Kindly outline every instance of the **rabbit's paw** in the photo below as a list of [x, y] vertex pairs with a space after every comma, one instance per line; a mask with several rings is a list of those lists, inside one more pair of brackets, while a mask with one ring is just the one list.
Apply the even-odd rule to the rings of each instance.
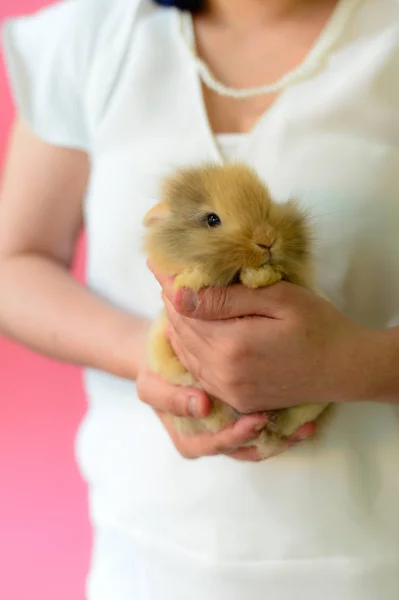
[[205, 287], [209, 286], [213, 283], [210, 278], [207, 274], [197, 269], [190, 270], [184, 271], [175, 278], [174, 285], [174, 289], [176, 290], [184, 288], [188, 288], [196, 292]]
[[240, 279], [243, 284], [248, 287], [252, 288], [256, 288], [268, 286], [273, 284], [281, 280], [282, 276], [280, 272], [269, 265], [264, 266], [266, 267], [256, 268], [245, 268], [241, 270], [240, 275]]

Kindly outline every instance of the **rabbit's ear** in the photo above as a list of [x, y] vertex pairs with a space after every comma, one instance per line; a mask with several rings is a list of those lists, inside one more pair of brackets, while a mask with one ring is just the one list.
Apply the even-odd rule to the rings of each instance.
[[167, 219], [170, 216], [171, 212], [169, 208], [165, 202], [160, 202], [153, 206], [150, 210], [145, 216], [143, 222], [144, 226], [148, 227], [163, 221]]

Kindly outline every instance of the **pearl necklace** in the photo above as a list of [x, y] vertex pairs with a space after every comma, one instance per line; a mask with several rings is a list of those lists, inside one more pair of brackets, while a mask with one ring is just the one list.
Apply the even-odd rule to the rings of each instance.
[[340, 0], [323, 31], [303, 62], [296, 68], [289, 72], [273, 83], [251, 88], [239, 89], [226, 86], [215, 78], [208, 66], [197, 54], [195, 44], [195, 38], [193, 22], [191, 12], [180, 12], [180, 26], [183, 37], [190, 51], [200, 78], [207, 87], [219, 95], [237, 99], [244, 99], [278, 92], [290, 85], [308, 76], [319, 68], [339, 38], [343, 33], [355, 9], [363, 0]]

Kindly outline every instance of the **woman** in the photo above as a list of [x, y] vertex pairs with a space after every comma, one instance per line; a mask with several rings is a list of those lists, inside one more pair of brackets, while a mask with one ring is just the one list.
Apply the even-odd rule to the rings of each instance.
[[[292, 599], [394, 600], [399, 590], [398, 457], [399, 256], [397, 187], [399, 124], [398, 60], [399, 4], [396, 0], [287, 0], [213, 0], [178, 5], [193, 12], [158, 6], [149, 0], [68, 0], [33, 17], [7, 23], [4, 36], [7, 62], [20, 116], [11, 140], [0, 209], [0, 328], [8, 335], [52, 357], [85, 365], [89, 408], [78, 436], [78, 461], [89, 485], [95, 544], [87, 595], [90, 600], [237, 600]], [[174, 388], [151, 375], [145, 367], [144, 348], [148, 326], [162, 305], [158, 287], [140, 251], [141, 219], [157, 198], [159, 182], [175, 167], [206, 161], [236, 160], [246, 161], [260, 173], [278, 202], [295, 195], [310, 210], [317, 225], [317, 263], [319, 284], [332, 304], [283, 283], [249, 295], [245, 289], [219, 290], [203, 298], [184, 293], [174, 299], [169, 280], [157, 272], [172, 325], [170, 338], [181, 360], [201, 379], [208, 393], [216, 393], [243, 412], [253, 413], [219, 434], [184, 438], [161, 425], [166, 412], [200, 417], [209, 411], [209, 399], [197, 390]], [[305, 401], [333, 402], [330, 418], [318, 435], [266, 462], [242, 446], [264, 426], [262, 411]], [[88, 289], [78, 286], [67, 273], [83, 223], [88, 233]], [[309, 423], [291, 442], [310, 435], [315, 427]], [[258, 315], [252, 319], [236, 320], [235, 316]], [[196, 462], [183, 458], [209, 455]]]

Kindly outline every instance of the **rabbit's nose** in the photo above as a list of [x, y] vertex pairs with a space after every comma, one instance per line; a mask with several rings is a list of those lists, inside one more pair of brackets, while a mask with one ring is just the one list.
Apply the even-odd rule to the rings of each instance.
[[265, 253], [265, 263], [269, 262], [272, 256], [271, 249], [272, 245], [267, 245], [260, 243], [256, 243], [256, 246], [260, 249]]

